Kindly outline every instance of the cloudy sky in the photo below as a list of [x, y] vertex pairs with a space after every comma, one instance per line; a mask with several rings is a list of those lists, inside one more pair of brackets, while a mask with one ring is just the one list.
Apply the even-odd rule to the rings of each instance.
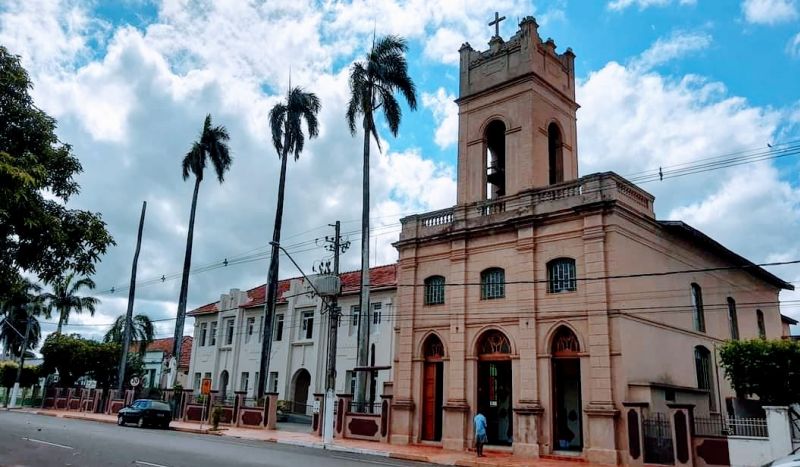
[[[421, 96], [417, 112], [406, 110], [398, 138], [382, 129], [384, 153], [373, 152], [373, 264], [392, 263], [400, 216], [454, 204], [457, 123], [458, 47], [464, 42], [483, 50], [492, 32], [486, 24], [496, 10], [509, 18], [500, 28], [506, 39], [516, 31], [519, 17], [535, 15], [543, 38], [554, 37], [560, 52], [570, 46], [577, 56], [580, 175], [611, 169], [625, 175], [800, 139], [800, 3], [796, 0], [613, 0], [609, 1], [357, 0], [225, 0], [4, 0], [0, 5], [0, 42], [19, 55], [33, 78], [35, 103], [59, 120], [59, 138], [73, 145], [84, 166], [82, 192], [70, 205], [102, 213], [117, 242], [99, 265], [96, 280], [102, 304], [94, 318], [75, 316], [68, 330], [95, 337], [126, 307], [127, 285], [142, 200], [149, 201], [135, 308], [159, 321], [158, 337], [171, 337], [193, 185], [181, 179], [180, 161], [198, 134], [206, 112], [229, 129], [234, 162], [222, 186], [208, 176], [200, 188], [192, 267], [208, 269], [191, 276], [189, 307], [210, 303], [229, 288], [249, 288], [265, 281], [267, 244], [272, 232], [279, 161], [268, 140], [267, 113], [291, 82], [316, 93], [322, 101], [320, 138], [310, 142], [299, 161], [289, 166], [283, 241], [307, 270], [326, 254], [313, 240], [330, 233], [327, 224], [339, 219], [356, 247], [359, 242], [361, 137], [351, 138], [344, 120], [348, 66], [366, 52], [373, 32], [403, 34], [409, 41], [410, 70]], [[642, 185], [655, 195], [658, 218], [684, 220], [756, 262], [800, 259], [800, 183], [797, 156], [783, 158]], [[788, 281], [800, 281], [800, 268], [779, 267], [772, 270]], [[359, 268], [357, 247], [344, 256], [344, 269]], [[787, 302], [784, 313], [800, 318], [800, 307]], [[284, 276], [297, 274], [285, 259], [280, 267]], [[800, 295], [782, 293], [782, 300], [796, 300]]]

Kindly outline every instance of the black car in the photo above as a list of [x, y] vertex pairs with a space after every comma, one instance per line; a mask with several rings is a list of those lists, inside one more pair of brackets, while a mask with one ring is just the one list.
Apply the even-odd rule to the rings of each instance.
[[118, 415], [117, 424], [121, 426], [131, 422], [136, 423], [138, 427], [152, 426], [156, 426], [167, 430], [172, 417], [170, 407], [166, 402], [155, 400], [141, 399], [133, 402], [133, 404], [125, 407], [119, 411]]

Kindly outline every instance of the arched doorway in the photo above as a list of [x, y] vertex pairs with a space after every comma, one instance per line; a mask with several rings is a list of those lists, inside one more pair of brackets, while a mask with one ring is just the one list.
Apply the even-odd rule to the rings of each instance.
[[293, 413], [306, 414], [307, 410], [308, 395], [311, 378], [310, 373], [305, 369], [300, 369], [295, 374], [293, 381]]
[[424, 363], [423, 370], [422, 420], [422, 439], [429, 441], [440, 441], [442, 433], [443, 380], [443, 366], [444, 348], [442, 342], [436, 335], [432, 334], [425, 341], [423, 348]]
[[224, 400], [226, 397], [227, 389], [229, 381], [229, 374], [227, 370], [223, 370], [220, 375], [219, 394], [220, 398]]
[[479, 410], [487, 419], [487, 430], [488, 444], [501, 445], [511, 445], [513, 430], [513, 397], [511, 355], [511, 348], [509, 340], [502, 332], [495, 330], [486, 332], [478, 342], [477, 352], [478, 356], [477, 405]]
[[553, 415], [554, 450], [579, 451], [583, 448], [581, 401], [580, 366], [580, 361], [579, 357], [580, 347], [577, 337], [572, 330], [565, 326], [560, 326], [553, 336], [551, 347], [552, 367]]

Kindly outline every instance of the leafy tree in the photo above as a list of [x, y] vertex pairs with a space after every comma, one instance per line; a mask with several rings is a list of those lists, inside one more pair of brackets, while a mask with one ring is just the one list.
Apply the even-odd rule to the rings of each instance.
[[[132, 317], [131, 342], [138, 342], [138, 352], [140, 356], [145, 354], [147, 346], [154, 341], [154, 326], [149, 317], [145, 315], [138, 314]], [[124, 340], [125, 325], [126, 315], [121, 315], [116, 320], [104, 337], [104, 342], [109, 343], [114, 343], [121, 346]]]
[[[7, 388], [13, 387], [16, 380], [16, 376], [19, 368], [17, 363], [9, 362], [0, 363], [0, 386]], [[20, 387], [29, 387], [38, 383], [39, 371], [39, 366], [29, 366], [25, 365], [21, 374], [20, 383]]]
[[[361, 126], [364, 134], [363, 145], [363, 175], [362, 206], [360, 323], [369, 323], [369, 203], [370, 197], [369, 178], [370, 138], [374, 138], [380, 151], [380, 140], [374, 118], [375, 111], [381, 108], [391, 133], [396, 137], [403, 112], [394, 94], [398, 91], [402, 94], [411, 110], [416, 110], [416, 88], [409, 75], [405, 54], [407, 47], [405, 40], [400, 37], [390, 35], [381, 38], [375, 43], [363, 62], [357, 62], [352, 65], [349, 80], [351, 96], [346, 113], [346, 117], [351, 133], [356, 134], [358, 116], [362, 117]], [[364, 366], [368, 365], [368, 326], [360, 326], [358, 339], [359, 345], [358, 365]], [[357, 401], [363, 401], [366, 393], [366, 373], [360, 372], [358, 381]]]
[[[265, 337], [262, 342], [260, 374], [266, 374], [269, 363], [269, 355], [271, 343], [271, 319], [274, 314], [277, 292], [279, 261], [279, 253], [278, 246], [280, 242], [286, 175], [287, 162], [289, 154], [293, 154], [296, 162], [304, 147], [305, 137], [302, 127], [302, 121], [305, 120], [310, 139], [318, 136], [318, 124], [317, 115], [321, 107], [320, 101], [314, 93], [306, 92], [299, 86], [289, 90], [286, 97], [286, 102], [280, 102], [273, 107], [269, 114], [269, 121], [273, 144], [281, 161], [276, 212], [273, 234], [272, 252], [268, 271], [266, 309]], [[257, 394], [264, 394], [264, 379], [258, 381]]]
[[[89, 354], [89, 368], [87, 375], [97, 381], [98, 386], [105, 390], [116, 387], [118, 375], [118, 369], [121, 353], [121, 344], [114, 342], [107, 342], [101, 343], [90, 341], [88, 346]], [[144, 369], [143, 360], [135, 354], [130, 356], [126, 361], [126, 369], [124, 379], [124, 385], [128, 387], [128, 383], [133, 376], [142, 377], [144, 373]]]
[[195, 182], [191, 207], [183, 270], [174, 335], [173, 355], [179, 358], [183, 333], [187, 302], [189, 274], [191, 265], [193, 238], [196, 208], [200, 184], [203, 179], [205, 167], [209, 161], [213, 167], [219, 183], [224, 183], [224, 173], [230, 168], [232, 160], [227, 142], [229, 141], [229, 134], [224, 126], [212, 126], [211, 114], [208, 114], [205, 119], [203, 128], [199, 140], [193, 143], [191, 149], [185, 156], [182, 163], [182, 174], [184, 181], [194, 174]]
[[90, 354], [90, 341], [83, 339], [77, 335], [66, 335], [53, 333], [46, 338], [41, 350], [43, 358], [42, 370], [44, 374], [50, 374], [57, 371], [59, 375], [59, 384], [63, 387], [70, 387], [74, 385], [75, 381], [89, 371], [91, 363]]
[[71, 312], [82, 313], [85, 309], [94, 317], [95, 307], [99, 302], [98, 298], [90, 297], [82, 297], [77, 295], [78, 291], [82, 288], [94, 289], [95, 285], [93, 280], [85, 277], [73, 282], [75, 274], [70, 272], [66, 277], [54, 281], [52, 285], [54, 292], [45, 294], [46, 297], [49, 301], [50, 307], [55, 309], [59, 313], [59, 318], [56, 333], [61, 333], [63, 325], [68, 323]]
[[65, 271], [74, 271], [81, 275], [92, 275], [95, 270], [95, 264], [114, 242], [99, 214], [80, 210], [68, 209], [66, 205], [70, 198], [80, 191], [75, 176], [82, 172], [82, 166], [69, 145], [58, 140], [55, 133], [56, 121], [36, 107], [28, 91], [33, 87], [28, 74], [20, 63], [20, 58], [12, 54], [4, 47], [0, 45], [0, 301], [4, 300], [7, 293], [21, 280], [23, 271], [36, 275], [47, 284], [65, 275]]
[[800, 342], [788, 340], [772, 340], [754, 339], [728, 341], [720, 347], [720, 359], [727, 378], [739, 397], [757, 396], [760, 400], [767, 404], [785, 405], [800, 402]]

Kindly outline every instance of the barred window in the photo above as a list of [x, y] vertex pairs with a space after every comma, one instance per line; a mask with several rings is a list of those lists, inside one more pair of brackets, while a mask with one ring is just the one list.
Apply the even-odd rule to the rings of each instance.
[[445, 278], [442, 276], [432, 276], [424, 280], [424, 305], [436, 305], [445, 303]]
[[764, 315], [761, 309], [756, 310], [757, 320], [757, 325], [759, 337], [761, 339], [766, 339], [766, 332]]
[[499, 268], [491, 268], [481, 272], [481, 299], [494, 299], [503, 298], [505, 294], [504, 291], [505, 283], [504, 270]]
[[695, 346], [695, 360], [697, 379], [697, 388], [709, 391], [709, 403], [711, 411], [715, 410], [716, 403], [713, 384], [714, 384], [710, 356], [710, 351], [706, 348], [702, 346]]
[[547, 263], [548, 277], [548, 293], [572, 292], [577, 290], [576, 277], [576, 267], [575, 260], [571, 258], [557, 258]]

